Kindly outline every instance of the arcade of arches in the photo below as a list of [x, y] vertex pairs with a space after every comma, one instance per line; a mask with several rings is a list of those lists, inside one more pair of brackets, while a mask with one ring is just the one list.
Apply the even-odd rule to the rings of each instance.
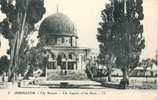
[[83, 50], [76, 52], [76, 49], [75, 51], [71, 49], [71, 51], [65, 50], [59, 50], [61, 51], [60, 53], [58, 49], [58, 51], [53, 51], [53, 52], [50, 50], [49, 49], [48, 56], [49, 54], [48, 64], [47, 68], [50, 70], [84, 70], [85, 68], [85, 66], [86, 56], [88, 52], [85, 48], [85, 50]]

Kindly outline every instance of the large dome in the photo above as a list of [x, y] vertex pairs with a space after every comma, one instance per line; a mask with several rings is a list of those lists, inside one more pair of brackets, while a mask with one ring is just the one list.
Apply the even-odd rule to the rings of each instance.
[[39, 30], [39, 36], [44, 35], [52, 36], [57, 35], [72, 36], [76, 36], [77, 38], [77, 35], [75, 27], [73, 23], [68, 16], [64, 15], [65, 14], [59, 13], [58, 12], [54, 14], [50, 16], [49, 16], [45, 19], [44, 20], [41, 24]]

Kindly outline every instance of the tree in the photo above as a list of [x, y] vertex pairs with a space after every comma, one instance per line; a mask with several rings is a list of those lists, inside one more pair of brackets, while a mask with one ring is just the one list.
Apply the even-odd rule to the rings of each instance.
[[107, 4], [105, 9], [104, 10], [103, 9], [101, 13], [102, 21], [104, 21], [99, 23], [100, 27], [99, 26], [98, 31], [97, 38], [100, 43], [99, 47], [100, 49], [100, 53], [98, 57], [99, 59], [99, 63], [103, 65], [106, 65], [108, 71], [107, 76], [108, 74], [108, 81], [111, 81], [111, 76], [112, 66], [114, 65], [115, 59], [114, 53], [111, 51], [114, 49], [113, 46], [115, 41], [112, 40], [113, 35], [112, 33], [112, 29], [114, 22], [113, 15], [113, 11], [114, 9], [112, 4]]
[[2, 56], [0, 59], [0, 74], [4, 73], [2, 72], [7, 72], [9, 67], [9, 60], [7, 56]]
[[[142, 5], [143, 1], [141, 0], [111, 0], [111, 6], [112, 4], [114, 8], [113, 10], [112, 17], [114, 22], [112, 23], [110, 28], [111, 32], [108, 32], [112, 34], [108, 37], [110, 42], [111, 41], [112, 41], [112, 45], [111, 43], [110, 45], [105, 47], [105, 45], [101, 44], [100, 47], [101, 45], [103, 49], [102, 50], [103, 52], [107, 52], [105, 48], [109, 48], [114, 56], [116, 57], [116, 61], [115, 62], [117, 67], [118, 67], [122, 70], [123, 74], [123, 78], [120, 83], [121, 84], [124, 86], [127, 84], [128, 84], [129, 79], [128, 78], [128, 74], [129, 70], [133, 70], [139, 63], [139, 58], [142, 50], [145, 46], [144, 42], [145, 42], [143, 35], [143, 26], [141, 22], [141, 19], [142, 21], [144, 17], [143, 13], [143, 9]], [[107, 30], [103, 30], [102, 34], [104, 34], [102, 39], [103, 43], [106, 42], [105, 36], [109, 34], [108, 33]], [[106, 27], [108, 26], [103, 26]]]
[[29, 52], [30, 54], [31, 49], [29, 45], [28, 44], [28, 39], [27, 38], [23, 40], [21, 47], [19, 51], [19, 66], [17, 70], [17, 73], [20, 74], [24, 75], [24, 80], [25, 79], [27, 79], [29, 78], [25, 76], [28, 76], [24, 74], [26, 74], [31, 72], [30, 69], [30, 59], [31, 61], [30, 57]]
[[22, 50], [21, 48], [23, 41], [24, 40], [26, 39], [28, 35], [34, 28], [34, 24], [38, 22], [42, 17], [45, 12], [44, 4], [44, 0], [1, 0], [0, 5], [1, 3], [1, 12], [5, 14], [6, 14], [7, 18], [3, 20], [0, 24], [2, 34], [9, 40], [10, 44], [10, 50], [7, 52], [10, 53], [10, 57], [9, 76], [9, 81], [13, 81], [15, 75], [16, 75], [15, 71], [16, 72], [19, 66], [20, 61], [19, 60], [20, 50]]
[[[31, 53], [30, 59], [32, 59], [30, 63], [33, 70], [41, 69], [43, 71], [42, 75], [45, 76], [46, 72], [46, 68], [48, 65], [48, 60], [49, 56], [47, 52], [49, 50], [42, 49], [44, 48], [34, 47], [36, 48], [32, 48], [31, 52], [30, 55]], [[32, 62], [35, 61], [35, 63]]]
[[156, 59], [152, 59], [151, 62], [156, 65], [157, 65], [157, 60]]
[[124, 0], [124, 2], [122, 1], [115, 1], [114, 4], [114, 16], [115, 24], [114, 24], [112, 33], [116, 35], [115, 36], [116, 44], [115, 43], [116, 48], [114, 50], [115, 54], [117, 58], [116, 61], [116, 65], [122, 70], [123, 74], [123, 78], [121, 81], [122, 84], [127, 83], [128, 83], [128, 72], [130, 69], [134, 69], [139, 63], [139, 58], [142, 50], [145, 46], [144, 42], [145, 42], [143, 35], [143, 26], [141, 22], [141, 19], [142, 21], [144, 17], [143, 13], [143, 9], [142, 5], [143, 1], [141, 0]]
[[[153, 68], [153, 64], [157, 64], [156, 63], [155, 59], [147, 58], [148, 59], [143, 59], [141, 62], [141, 66], [143, 67], [144, 71], [144, 76], [146, 76], [147, 77], [145, 73], [146, 73], [148, 68], [151, 68], [152, 69]], [[153, 75], [153, 71], [152, 70], [150, 71], [151, 75], [152, 77]]]

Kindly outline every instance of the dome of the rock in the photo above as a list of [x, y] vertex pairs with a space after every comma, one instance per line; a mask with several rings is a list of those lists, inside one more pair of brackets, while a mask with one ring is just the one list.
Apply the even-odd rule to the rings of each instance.
[[70, 18], [62, 13], [58, 13], [58, 12], [54, 14], [49, 16], [46, 18], [44, 20], [41, 24], [39, 30], [39, 36], [45, 35], [49, 36], [53, 36], [55, 35], [60, 36], [58, 35], [69, 36], [73, 36], [77, 37], [77, 34], [75, 26]]

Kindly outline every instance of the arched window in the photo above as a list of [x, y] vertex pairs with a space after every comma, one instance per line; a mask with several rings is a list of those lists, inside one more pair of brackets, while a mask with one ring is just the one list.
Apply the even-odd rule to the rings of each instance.
[[72, 59], [72, 54], [69, 54], [69, 59]]
[[60, 65], [62, 64], [62, 59], [65, 59], [66, 57], [67, 56], [63, 53], [59, 53], [57, 57], [57, 64]]
[[53, 53], [51, 53], [51, 58], [54, 59], [55, 59], [55, 54]]
[[62, 43], [66, 42], [65, 41], [65, 38], [63, 36], [62, 38]]
[[73, 53], [69, 53], [69, 57], [68, 55], [69, 59], [71, 59], [75, 60], [76, 58], [76, 54], [72, 52]]

